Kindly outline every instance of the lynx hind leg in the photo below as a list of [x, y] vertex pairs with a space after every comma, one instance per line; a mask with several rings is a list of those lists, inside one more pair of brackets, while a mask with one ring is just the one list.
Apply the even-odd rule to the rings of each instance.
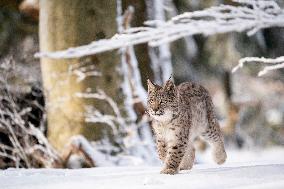
[[216, 119], [213, 123], [212, 125], [212, 121], [210, 126], [209, 124], [209, 127], [202, 135], [203, 138], [209, 143], [212, 148], [212, 153], [214, 161], [218, 164], [223, 164], [226, 160], [227, 157], [225, 149], [223, 140], [223, 136], [222, 134], [218, 123]]
[[185, 152], [185, 154], [181, 162], [180, 166], [180, 170], [190, 170], [192, 167], [194, 163], [195, 157], [195, 150], [192, 144], [188, 144], [188, 146]]
[[222, 140], [221, 140], [217, 142], [212, 142], [213, 150], [213, 155], [214, 161], [218, 164], [222, 164], [226, 161], [227, 157], [226, 150], [225, 152], [224, 144]]

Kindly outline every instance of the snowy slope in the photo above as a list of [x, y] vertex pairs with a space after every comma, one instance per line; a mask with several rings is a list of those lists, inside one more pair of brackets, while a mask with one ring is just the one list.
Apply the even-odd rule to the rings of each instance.
[[220, 189], [224, 188], [228, 189], [232, 188], [237, 189], [254, 189], [270, 188], [268, 189], [284, 188], [284, 163], [280, 164], [258, 164], [233, 163], [218, 167], [220, 166], [196, 165], [192, 171], [183, 171], [177, 175], [160, 175], [158, 167], [105, 167], [88, 169], [68, 170], [43, 169], [39, 170], [32, 169], [28, 170], [21, 170], [11, 169], [0, 173], [0, 189], [63, 189], [67, 188], [72, 189], [98, 189], [102, 188], [106, 189], [119, 188], [131, 189], [148, 188], [177, 188], [212, 189], [216, 188]]
[[[9, 169], [4, 171], [0, 171], [0, 189], [115, 189], [138, 189], [142, 188], [165, 189], [216, 189], [279, 189], [284, 189], [284, 148], [275, 149], [256, 152], [246, 151], [228, 151], [228, 162], [221, 166], [216, 165], [207, 161], [201, 161], [206, 163], [195, 165], [191, 171], [183, 171], [177, 175], [163, 175], [159, 174], [161, 167], [144, 166], [120, 167], [99, 167], [99, 168], [67, 170], [59, 169]], [[208, 154], [203, 154], [202, 157], [208, 157]]]

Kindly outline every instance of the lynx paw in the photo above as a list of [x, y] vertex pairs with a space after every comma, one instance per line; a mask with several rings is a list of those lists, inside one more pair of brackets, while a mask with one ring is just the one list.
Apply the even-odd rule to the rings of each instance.
[[223, 150], [219, 150], [221, 151], [214, 151], [213, 158], [214, 156], [214, 160], [218, 165], [219, 163], [219, 165], [224, 163], [226, 160], [227, 156], [225, 151]]
[[173, 175], [178, 173], [178, 170], [170, 168], [165, 168], [159, 173], [164, 174], [168, 174]]
[[192, 169], [192, 165], [190, 166], [182, 166], [181, 165], [180, 170], [191, 170]]
[[188, 170], [192, 169], [194, 161], [194, 157], [192, 160], [191, 158], [189, 159], [185, 157], [184, 158], [181, 163], [180, 166], [180, 170]]

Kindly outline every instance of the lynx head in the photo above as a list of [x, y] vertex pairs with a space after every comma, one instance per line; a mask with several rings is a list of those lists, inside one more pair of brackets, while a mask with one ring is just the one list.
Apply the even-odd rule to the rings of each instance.
[[177, 105], [177, 94], [176, 87], [174, 83], [170, 78], [165, 84], [164, 86], [160, 86], [152, 83], [149, 79], [147, 80], [148, 86], [148, 95], [147, 110], [150, 116], [159, 121], [167, 121], [171, 120], [174, 112], [174, 107], [178, 106]]

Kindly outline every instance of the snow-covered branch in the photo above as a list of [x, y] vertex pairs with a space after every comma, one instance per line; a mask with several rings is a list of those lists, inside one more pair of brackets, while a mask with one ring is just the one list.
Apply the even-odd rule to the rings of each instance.
[[112, 38], [95, 41], [87, 45], [67, 49], [62, 51], [52, 52], [41, 52], [34, 55], [37, 57], [60, 58], [76, 58], [90, 55], [138, 44], [147, 43], [151, 46], [157, 46], [174, 41], [183, 37], [197, 34], [210, 35], [219, 33], [236, 32], [242, 32], [246, 31], [249, 36], [261, 29], [271, 27], [284, 27], [284, 12], [274, 0], [232, 0], [241, 6], [223, 5], [217, 6], [202, 10], [199, 11], [189, 12], [176, 16], [166, 22], [159, 20], [154, 20], [145, 22], [146, 26], [130, 28], [122, 33], [114, 35]]
[[86, 60], [74, 65], [70, 65], [68, 74], [71, 73], [77, 76], [77, 82], [80, 82], [84, 80], [85, 78], [90, 77], [97, 77], [102, 76], [102, 73], [97, 70], [95, 65], [91, 64], [90, 63], [88, 60]]
[[270, 58], [266, 58], [262, 57], [263, 58], [253, 57], [246, 57], [239, 60], [239, 64], [235, 67], [233, 68], [232, 72], [236, 72], [238, 69], [242, 68], [245, 63], [258, 63], [265, 64], [265, 66], [258, 74], [258, 76], [261, 76], [265, 74], [270, 71], [278, 69], [284, 68], [284, 56], [282, 56], [274, 59]]
[[100, 112], [100, 111], [93, 107], [86, 107], [86, 113], [85, 117], [86, 122], [99, 123], [103, 123], [111, 127], [112, 131], [115, 137], [118, 133], [118, 128], [123, 132], [125, 132], [126, 121], [122, 116], [119, 108], [116, 102], [110, 97], [102, 90], [98, 89], [96, 93], [89, 92], [81, 93], [76, 93], [76, 96], [80, 98], [92, 99], [96, 99], [101, 101], [107, 103], [113, 112], [114, 114], [104, 114]]
[[[37, 128], [31, 123], [26, 121], [25, 118], [30, 112], [31, 110], [30, 106], [21, 110], [19, 108], [15, 103], [12, 97], [7, 93], [8, 97], [4, 99], [6, 103], [0, 104], [0, 123], [1, 133], [5, 133], [9, 139], [10, 145], [4, 143], [0, 144], [0, 158], [7, 158], [12, 162], [13, 166], [20, 167], [34, 167], [39, 164], [45, 167], [58, 167], [61, 165], [60, 158], [55, 150], [49, 143], [47, 139], [39, 128]], [[4, 100], [0, 97], [1, 103]]]

